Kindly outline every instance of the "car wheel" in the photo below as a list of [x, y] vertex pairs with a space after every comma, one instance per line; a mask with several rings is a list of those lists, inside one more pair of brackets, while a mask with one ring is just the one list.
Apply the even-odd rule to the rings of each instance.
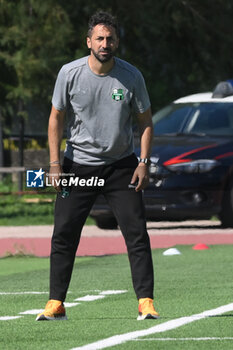
[[233, 227], [233, 181], [231, 181], [230, 184], [224, 194], [222, 208], [219, 217], [221, 221], [223, 227]]
[[116, 219], [113, 217], [95, 217], [96, 223], [99, 228], [106, 229], [117, 229], [118, 224], [117, 223]]

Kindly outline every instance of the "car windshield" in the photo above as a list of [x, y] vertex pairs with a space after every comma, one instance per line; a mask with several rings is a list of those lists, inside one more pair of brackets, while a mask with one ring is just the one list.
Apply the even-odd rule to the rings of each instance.
[[233, 135], [233, 103], [185, 103], [179, 104], [171, 104], [157, 112], [153, 117], [154, 133], [156, 135], [171, 134], [177, 135], [182, 134], [211, 135], [217, 135], [221, 136], [228, 135]]

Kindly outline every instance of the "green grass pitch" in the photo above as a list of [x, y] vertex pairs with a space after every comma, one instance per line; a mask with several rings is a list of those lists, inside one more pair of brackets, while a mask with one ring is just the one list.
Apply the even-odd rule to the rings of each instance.
[[[178, 246], [182, 255], [170, 256], [162, 256], [163, 249], [157, 249], [153, 251], [153, 255], [155, 275], [155, 305], [161, 316], [160, 320], [137, 321], [137, 301], [132, 286], [128, 259], [126, 255], [78, 258], [76, 260], [71, 283], [66, 302], [74, 303], [77, 298], [88, 295], [99, 296], [102, 291], [111, 290], [127, 290], [121, 294], [110, 294], [99, 300], [87, 301], [80, 301], [78, 305], [67, 308], [68, 321], [52, 322], [35, 322], [36, 315], [30, 314], [19, 314], [27, 310], [43, 309], [48, 297], [49, 259], [29, 257], [13, 257], [0, 259], [0, 348], [4, 350], [40, 350], [45, 349], [68, 350], [95, 342], [112, 336], [149, 328], [159, 324], [185, 316], [189, 316], [233, 302], [233, 288], [232, 265], [233, 259], [232, 246], [211, 246], [209, 250], [199, 251], [192, 250], [192, 246]], [[128, 341], [122, 344], [112, 347], [112, 349], [156, 349], [209, 350], [213, 349], [226, 350], [233, 349], [233, 340], [228, 338], [233, 337], [233, 311], [214, 317], [208, 317], [172, 330]], [[9, 320], [1, 320], [5, 316], [21, 316], [20, 318]], [[35, 295], [31, 292], [41, 292]]]

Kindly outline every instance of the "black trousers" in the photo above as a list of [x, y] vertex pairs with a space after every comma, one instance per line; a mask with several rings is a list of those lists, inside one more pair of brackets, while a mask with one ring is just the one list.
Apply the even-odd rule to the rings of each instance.
[[50, 265], [50, 299], [65, 300], [71, 277], [76, 252], [79, 244], [82, 228], [94, 202], [100, 193], [104, 195], [110, 206], [118, 222], [126, 243], [131, 270], [134, 289], [138, 299], [146, 297], [153, 298], [154, 280], [153, 267], [149, 237], [146, 228], [146, 224], [143, 200], [141, 191], [136, 193], [134, 189], [128, 189], [128, 185], [137, 166], [137, 159], [134, 154], [110, 165], [100, 166], [84, 166], [65, 159], [63, 168], [66, 173], [74, 174], [80, 178], [88, 179], [94, 176], [105, 180], [104, 187], [71, 187], [69, 197], [63, 198], [58, 192], [55, 207], [55, 223], [51, 246]]

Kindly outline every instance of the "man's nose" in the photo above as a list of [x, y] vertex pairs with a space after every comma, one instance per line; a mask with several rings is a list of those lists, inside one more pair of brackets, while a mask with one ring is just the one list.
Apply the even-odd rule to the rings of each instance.
[[103, 48], [105, 48], [109, 47], [109, 40], [108, 39], [104, 39], [102, 43]]

